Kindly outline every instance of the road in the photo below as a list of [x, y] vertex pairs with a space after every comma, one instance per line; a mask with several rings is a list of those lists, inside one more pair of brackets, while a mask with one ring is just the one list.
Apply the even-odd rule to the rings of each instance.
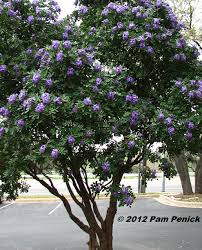
[[[50, 195], [49, 191], [42, 186], [41, 184], [34, 180], [30, 179], [26, 182], [30, 185], [29, 192], [21, 195], [26, 196], [35, 196]], [[166, 178], [166, 192], [174, 192], [178, 193], [182, 192], [181, 183], [179, 177], [172, 178], [174, 179], [168, 180]], [[162, 188], [162, 178], [157, 179], [159, 180], [154, 179], [156, 180], [150, 181], [148, 182], [147, 193], [156, 192], [161, 192]], [[121, 183], [127, 186], [131, 186], [136, 193], [137, 193], [138, 187], [138, 180], [139, 179], [136, 178], [132, 179], [123, 179]], [[59, 179], [53, 180], [55, 185], [61, 193], [66, 194], [68, 193], [65, 185], [63, 181]], [[191, 177], [191, 179], [193, 187], [194, 187], [194, 177]], [[96, 180], [94, 180], [90, 179], [89, 181], [90, 185]]]
[[[152, 199], [144, 199], [136, 201], [132, 208], [119, 208], [117, 216], [115, 217], [114, 232], [114, 250], [176, 250], [180, 249], [187, 250], [202, 250], [202, 245], [201, 235], [202, 227], [202, 222], [170, 222], [172, 216], [191, 217], [199, 216], [202, 221], [202, 209], [175, 208], [163, 205]], [[47, 203], [15, 203], [7, 207], [3, 208], [4, 205], [0, 205], [0, 250], [87, 250], [86, 243], [88, 239], [87, 235], [80, 230], [69, 218], [66, 213], [63, 206], [58, 202], [51, 202]], [[147, 222], [126, 222], [127, 216], [148, 216]], [[151, 216], [168, 217], [169, 222], [149, 222]], [[79, 218], [85, 222], [84, 216], [76, 206], [71, 203], [74, 212]], [[108, 201], [99, 201], [99, 207], [104, 215]], [[120, 216], [124, 216], [124, 222], [117, 221]]]

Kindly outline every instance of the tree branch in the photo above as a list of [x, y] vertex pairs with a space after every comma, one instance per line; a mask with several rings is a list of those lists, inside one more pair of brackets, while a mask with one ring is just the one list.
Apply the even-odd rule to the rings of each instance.
[[[65, 207], [67, 212], [72, 220], [85, 232], [89, 234], [90, 232], [90, 228], [77, 218], [72, 212], [70, 205], [68, 201], [64, 196], [60, 194], [56, 188], [51, 187], [48, 183], [41, 179], [34, 173], [36, 171], [32, 171], [30, 168], [28, 172], [27, 170], [27, 174], [29, 174], [34, 179], [41, 183], [42, 185], [48, 189], [50, 193], [51, 193], [57, 197], [61, 199]], [[35, 167], [34, 168], [35, 170]]]

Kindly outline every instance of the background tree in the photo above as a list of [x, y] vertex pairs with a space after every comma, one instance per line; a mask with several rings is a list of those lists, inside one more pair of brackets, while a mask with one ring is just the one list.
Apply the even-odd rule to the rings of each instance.
[[[202, 9], [199, 1], [197, 0], [196, 1], [190, 0], [183, 1], [179, 0], [173, 0], [171, 1], [173, 8], [174, 6], [174, 11], [180, 20], [184, 23], [185, 27], [184, 34], [189, 42], [196, 44], [197, 47], [199, 47], [201, 53], [202, 45], [201, 47], [202, 38], [201, 29], [202, 31], [200, 14], [202, 13]], [[187, 152], [183, 152], [180, 157], [176, 157], [176, 166], [182, 178], [181, 179], [184, 194], [189, 194], [193, 193], [192, 187], [191, 184], [189, 172], [188, 163], [186, 155], [187, 155], [191, 154]], [[195, 173], [195, 192], [198, 193], [198, 185], [199, 181], [197, 181], [199, 176], [197, 170]], [[199, 159], [197, 166], [201, 165], [200, 161], [200, 157], [196, 157]], [[202, 179], [200, 179], [200, 182], [202, 182]], [[200, 152], [200, 147], [199, 150]]]
[[[181, 180], [184, 194], [189, 194], [193, 193], [189, 175], [188, 164], [189, 154], [197, 156], [197, 165], [195, 173], [195, 184], [196, 182], [195, 191], [197, 193], [201, 193], [201, 187], [202, 183], [201, 174], [201, 158], [200, 158], [202, 143], [201, 132], [202, 124], [202, 117], [201, 102], [202, 96], [201, 92], [202, 88], [201, 71], [197, 72], [200, 76], [197, 78], [190, 80], [177, 80], [173, 89], [169, 96], [169, 98], [162, 107], [168, 107], [171, 103], [176, 107], [173, 110], [173, 114], [176, 119], [180, 117], [184, 117], [184, 130], [182, 131], [184, 134], [184, 139], [181, 137], [169, 144], [167, 149], [172, 157], [175, 159], [176, 166], [178, 170]], [[183, 149], [180, 153], [178, 149], [179, 149]], [[176, 153], [178, 153], [178, 157]]]
[[187, 40], [194, 42], [201, 50], [202, 48], [202, 44], [201, 46], [202, 38], [202, 27], [201, 22], [202, 6], [199, 0], [172, 0], [170, 1], [173, 7], [173, 9], [175, 13], [178, 17], [181, 22], [185, 25], [184, 35], [186, 36]]

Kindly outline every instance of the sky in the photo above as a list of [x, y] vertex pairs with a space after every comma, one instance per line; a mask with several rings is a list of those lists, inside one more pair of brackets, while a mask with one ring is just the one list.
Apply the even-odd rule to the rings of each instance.
[[[74, 2], [76, 0], [57, 0], [57, 2], [58, 2], [60, 6], [62, 11], [61, 12], [61, 16], [63, 17], [67, 14], [73, 13], [71, 12], [75, 9]], [[196, 19], [198, 19], [197, 25], [202, 26], [202, 0], [199, 0], [199, 3], [197, 7], [196, 14]]]
[[57, 0], [57, 1], [61, 8], [61, 16], [65, 16], [67, 14], [73, 13], [72, 12], [74, 9], [75, 8], [74, 3], [75, 0]]

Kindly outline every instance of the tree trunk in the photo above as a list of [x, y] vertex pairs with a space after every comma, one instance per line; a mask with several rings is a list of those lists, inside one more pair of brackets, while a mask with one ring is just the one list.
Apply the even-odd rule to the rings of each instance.
[[89, 242], [87, 243], [89, 247], [89, 250], [99, 250], [99, 246], [97, 240], [96, 234], [95, 233], [91, 233], [89, 236]]
[[142, 171], [141, 186], [141, 193], [146, 193], [146, 180], [147, 182], [145, 174], [147, 162], [147, 159], [145, 158], [144, 157], [142, 167]]
[[100, 241], [100, 245], [99, 250], [113, 250], [113, 223], [110, 219], [110, 221], [106, 222], [105, 231], [104, 229], [103, 237]]
[[186, 195], [193, 194], [192, 186], [191, 183], [188, 168], [187, 162], [184, 153], [182, 153], [182, 154], [176, 157], [175, 160], [175, 164], [180, 177], [182, 187], [183, 191], [183, 194]]
[[197, 193], [202, 194], [202, 152], [199, 156], [199, 160], [198, 160], [195, 172], [195, 193]]

